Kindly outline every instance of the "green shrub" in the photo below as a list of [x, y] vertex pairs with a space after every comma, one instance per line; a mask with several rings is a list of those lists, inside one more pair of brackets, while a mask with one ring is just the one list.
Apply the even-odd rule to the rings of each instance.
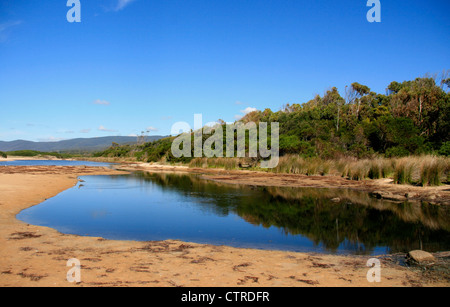
[[0, 152], [0, 157], [7, 158], [7, 154], [1, 151]]
[[403, 147], [399, 146], [395, 146], [397, 147], [392, 147], [386, 150], [385, 156], [388, 158], [393, 157], [405, 157], [409, 155], [410, 153], [408, 150]]
[[446, 156], [450, 156], [450, 141], [446, 141], [448, 142], [444, 142], [440, 148], [438, 152], [440, 156], [441, 155]]
[[301, 142], [298, 136], [292, 135], [291, 136], [281, 135], [279, 141], [279, 145], [280, 151], [282, 154], [293, 153], [298, 152]]

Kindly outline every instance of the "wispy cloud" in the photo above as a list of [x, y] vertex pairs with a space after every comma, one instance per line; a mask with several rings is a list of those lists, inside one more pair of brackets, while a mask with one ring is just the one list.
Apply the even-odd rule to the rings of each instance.
[[115, 11], [119, 11], [122, 10], [131, 3], [135, 1], [136, 0], [118, 0], [118, 2], [116, 6]]
[[117, 132], [117, 130], [109, 129], [105, 128], [102, 124], [101, 127], [100, 125], [98, 129], [99, 131], [108, 132]]
[[93, 102], [93, 103], [97, 105], [100, 105], [109, 106], [110, 104], [111, 103], [105, 100], [102, 100], [98, 99]]
[[159, 131], [157, 130], [159, 129], [152, 126], [148, 126], [146, 130], [150, 132], [154, 132]]
[[92, 130], [90, 129], [84, 129], [80, 130], [80, 133], [88, 133]]
[[15, 21], [11, 21], [0, 23], [0, 42], [4, 42], [7, 40], [9, 32], [10, 32], [9, 29], [15, 26], [22, 24], [22, 22], [21, 20], [17, 20]]

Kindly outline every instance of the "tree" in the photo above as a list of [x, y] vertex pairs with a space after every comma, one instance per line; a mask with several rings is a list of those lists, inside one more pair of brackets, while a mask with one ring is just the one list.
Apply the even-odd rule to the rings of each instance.
[[344, 98], [342, 98], [338, 91], [339, 90], [335, 87], [331, 88], [333, 89], [327, 91], [324, 96], [320, 101], [323, 106], [328, 106], [328, 110], [332, 111], [329, 113], [336, 113], [336, 123], [335, 121], [336, 132], [340, 131], [339, 130], [339, 125], [341, 109], [345, 102]]
[[359, 115], [362, 101], [361, 98], [370, 93], [370, 88], [364, 85], [362, 85], [356, 82], [352, 83], [348, 94], [351, 101], [348, 103], [352, 104], [355, 103], [356, 105], [356, 117], [359, 118]]

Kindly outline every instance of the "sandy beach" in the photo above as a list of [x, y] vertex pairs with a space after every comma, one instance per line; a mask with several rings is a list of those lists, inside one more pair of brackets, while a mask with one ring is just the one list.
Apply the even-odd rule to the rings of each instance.
[[[332, 286], [347, 287], [372, 287], [449, 286], [448, 282], [438, 276], [397, 264], [395, 257], [385, 256], [377, 257], [381, 262], [381, 283], [369, 283], [366, 276], [369, 269], [366, 264], [370, 256], [343, 256], [248, 249], [198, 244], [171, 240], [154, 242], [116, 241], [101, 238], [66, 235], [50, 228], [30, 225], [20, 221], [15, 217], [21, 210], [40, 203], [77, 184], [79, 175], [121, 174], [125, 172], [105, 168], [61, 166], [57, 167], [41, 166], [9, 166], [0, 168], [0, 286], [75, 287], [116, 286], [175, 287], [240, 287], [301, 287], [305, 286], [326, 287]], [[243, 171], [233, 172], [141, 165], [136, 164], [120, 167], [126, 169], [139, 169], [151, 171], [179, 171], [203, 173], [205, 178], [225, 182], [260, 185], [318, 186], [327, 185], [369, 190], [384, 189], [390, 184], [385, 182], [359, 183], [348, 181], [344, 182], [337, 178], [303, 178], [307, 176], [280, 176]], [[408, 187], [409, 193], [418, 199], [422, 198], [447, 199], [449, 191], [446, 187], [421, 191], [421, 195], [416, 195], [415, 187]], [[77, 258], [81, 263], [81, 283], [69, 283], [65, 277], [68, 271], [67, 260]], [[392, 194], [405, 194], [405, 189], [390, 186]], [[435, 255], [439, 261], [441, 255]]]

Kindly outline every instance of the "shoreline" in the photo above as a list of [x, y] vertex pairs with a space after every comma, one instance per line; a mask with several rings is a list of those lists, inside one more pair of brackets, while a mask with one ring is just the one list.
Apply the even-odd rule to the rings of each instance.
[[[450, 286], [445, 280], [425, 279], [421, 273], [399, 265], [387, 257], [373, 257], [380, 259], [383, 273], [381, 283], [368, 283], [366, 276], [368, 268], [366, 263], [370, 256], [349, 256], [250, 249], [183, 242], [174, 240], [147, 242], [106, 240], [107, 239], [63, 234], [51, 228], [30, 225], [16, 219], [16, 215], [23, 209], [36, 205], [76, 185], [79, 176], [92, 175], [123, 174], [123, 171], [94, 167], [48, 167], [44, 166], [26, 167], [15, 166], [0, 169], [0, 259], [0, 286], [88, 286], [146, 286], [167, 287], [178, 286], [201, 287], [230, 287], [251, 286], [264, 287], [337, 286], [341, 287], [404, 286]], [[82, 270], [82, 281], [78, 284], [69, 283], [66, 279], [68, 268], [65, 263], [72, 258], [80, 259]], [[205, 171], [211, 180], [234, 181], [227, 173]], [[153, 166], [151, 171], [189, 171], [191, 169]], [[119, 168], [141, 168], [145, 165], [123, 165]]]
[[392, 179], [369, 179], [357, 181], [331, 175], [321, 176], [311, 176], [296, 174], [273, 173], [267, 172], [248, 170], [229, 170], [214, 168], [193, 168], [186, 166], [156, 164], [137, 162], [131, 163], [122, 164], [115, 168], [132, 171], [167, 172], [177, 172], [194, 173], [202, 175], [203, 179], [232, 184], [238, 184], [254, 186], [298, 187], [349, 189], [371, 193], [374, 197], [400, 203], [405, 201], [412, 202], [426, 202], [437, 205], [450, 205], [450, 188], [448, 185], [436, 186], [418, 186], [403, 184], [394, 184]]
[[53, 156], [37, 156], [39, 157], [33, 156], [28, 157], [22, 156], [9, 156], [6, 158], [0, 157], [0, 162], [18, 161], [21, 160], [50, 160], [61, 161], [65, 160], [68, 161], [72, 161], [76, 159], [69, 158], [67, 159], [57, 158]]

